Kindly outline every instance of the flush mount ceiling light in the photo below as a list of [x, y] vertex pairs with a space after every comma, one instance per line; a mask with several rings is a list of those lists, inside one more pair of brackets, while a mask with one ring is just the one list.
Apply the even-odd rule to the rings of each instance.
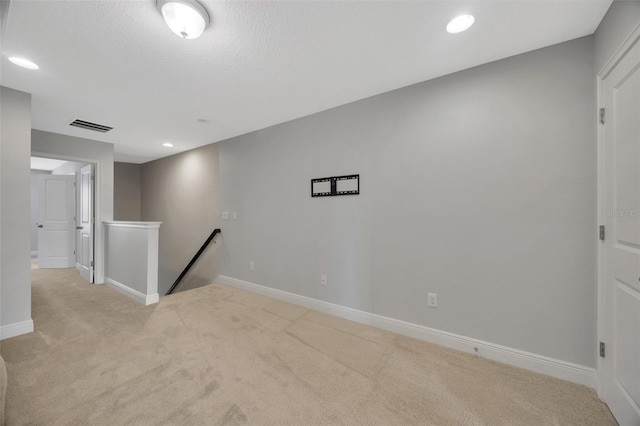
[[171, 143], [170, 143], [166, 142], [168, 143], [163, 143], [162, 146], [167, 147], [171, 147], [175, 146]]
[[36, 64], [26, 59], [18, 57], [9, 57], [8, 60], [14, 64], [27, 69], [34, 70], [38, 70], [39, 66]]
[[475, 18], [471, 15], [461, 15], [454, 18], [448, 23], [446, 28], [447, 32], [454, 34], [462, 32], [468, 29], [474, 24]]
[[210, 16], [204, 7], [195, 0], [156, 0], [157, 7], [170, 29], [179, 36], [186, 39], [194, 39], [200, 36], [210, 23]]

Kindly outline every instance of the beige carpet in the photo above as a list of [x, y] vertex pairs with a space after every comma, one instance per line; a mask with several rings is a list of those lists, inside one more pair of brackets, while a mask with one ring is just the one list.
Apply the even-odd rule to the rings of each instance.
[[163, 298], [159, 304], [146, 308], [105, 286], [93, 286], [82, 282], [74, 270], [37, 270], [33, 271], [33, 316], [37, 332], [3, 341], [1, 347], [9, 377], [6, 417], [8, 425], [34, 424], [41, 425], [86, 424], [101, 425], [441, 425], [615, 425], [606, 406], [588, 388], [522, 370], [221, 285], [212, 285]]

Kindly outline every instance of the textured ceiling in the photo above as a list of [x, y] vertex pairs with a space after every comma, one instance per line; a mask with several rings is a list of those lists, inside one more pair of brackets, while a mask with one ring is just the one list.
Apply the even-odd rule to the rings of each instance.
[[[156, 9], [154, 0], [136, 1], [46, 1], [12, 0], [4, 36], [1, 85], [33, 93], [33, 128], [114, 143], [117, 160], [141, 163], [276, 124], [380, 93], [520, 53], [594, 33], [612, 0], [468, 1], [203, 1], [213, 18], [213, 25], [197, 40], [182, 40], [171, 32]], [[449, 19], [461, 13], [475, 14], [476, 24], [466, 33], [450, 35], [444, 29]], [[115, 127], [107, 135], [73, 128], [67, 123], [77, 118]], [[7, 56], [23, 56], [36, 62], [42, 69], [30, 72], [8, 63]], [[174, 148], [161, 147], [162, 142], [173, 142]], [[197, 118], [207, 119], [209, 123], [196, 123]]]

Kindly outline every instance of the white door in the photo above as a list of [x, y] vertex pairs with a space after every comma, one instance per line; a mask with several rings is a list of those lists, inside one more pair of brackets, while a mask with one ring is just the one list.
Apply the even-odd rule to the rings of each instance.
[[93, 237], [94, 231], [93, 208], [93, 165], [88, 165], [81, 168], [80, 175], [80, 188], [78, 200], [78, 233], [77, 256], [77, 267], [82, 278], [91, 283], [94, 281], [93, 275]]
[[75, 223], [74, 219], [75, 201], [75, 192], [74, 188], [75, 176], [51, 175], [39, 175], [39, 209], [37, 226], [38, 230], [38, 267], [43, 268], [64, 268], [73, 267], [75, 263]]
[[599, 364], [599, 395], [609, 406], [620, 425], [640, 425], [640, 44], [636, 44], [602, 81], [605, 116], [603, 147], [604, 157], [604, 186], [603, 191], [605, 237], [603, 257], [602, 320], [602, 337], [605, 344], [605, 356]]

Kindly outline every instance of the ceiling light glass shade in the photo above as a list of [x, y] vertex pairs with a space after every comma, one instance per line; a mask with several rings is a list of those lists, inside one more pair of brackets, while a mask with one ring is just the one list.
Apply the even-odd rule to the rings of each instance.
[[451, 20], [448, 24], [446, 28], [447, 32], [454, 34], [462, 32], [466, 30], [472, 26], [475, 20], [475, 18], [471, 15], [461, 15]]
[[157, 6], [170, 29], [179, 36], [186, 39], [193, 39], [199, 37], [210, 23], [210, 17], [206, 10], [201, 4], [194, 0], [157, 0]]
[[40, 67], [36, 64], [30, 61], [23, 58], [15, 57], [9, 57], [8, 60], [16, 65], [17, 65], [24, 68], [34, 70], [38, 70], [39, 68]]
[[165, 147], [171, 147], [175, 146], [171, 143], [167, 143], [169, 142], [161, 144]]

